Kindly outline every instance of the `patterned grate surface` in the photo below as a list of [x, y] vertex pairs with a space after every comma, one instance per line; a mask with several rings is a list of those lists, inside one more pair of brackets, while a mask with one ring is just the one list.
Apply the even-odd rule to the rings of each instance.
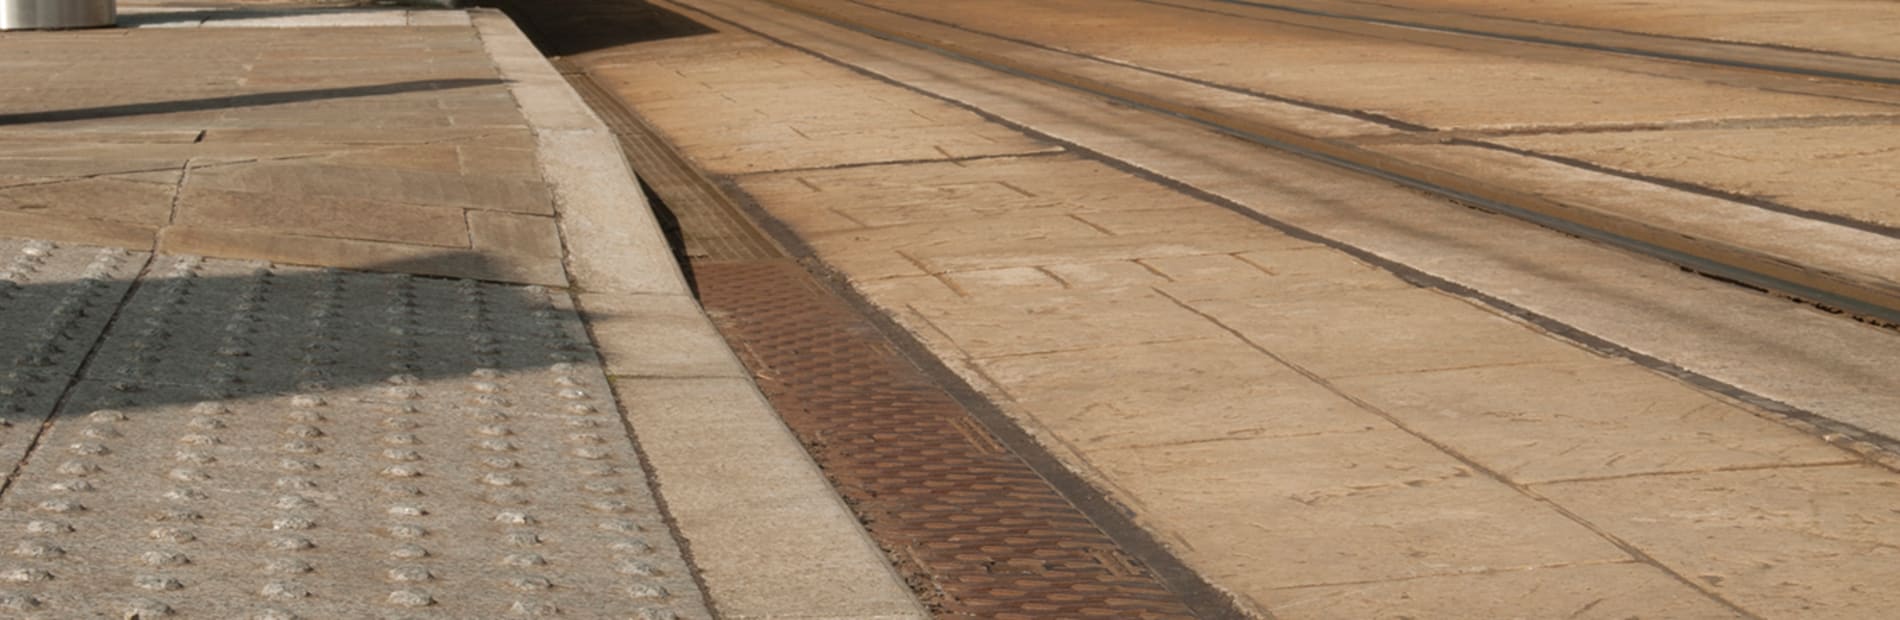
[[795, 262], [781, 261], [707, 262], [695, 267], [703, 302], [753, 371], [762, 389], [914, 586], [941, 617], [1028, 618], [1075, 617], [1136, 618], [1192, 618], [1180, 599], [1131, 558], [1019, 458], [1004, 448], [947, 394], [901, 357], [870, 323], [819, 285]]

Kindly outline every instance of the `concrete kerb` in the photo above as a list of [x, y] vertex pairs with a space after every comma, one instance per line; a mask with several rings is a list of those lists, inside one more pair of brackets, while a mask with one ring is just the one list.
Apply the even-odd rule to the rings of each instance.
[[569, 275], [616, 388], [667, 507], [716, 608], [726, 618], [929, 618], [795, 437], [777, 417], [692, 296], [614, 136], [509, 18], [495, 10], [469, 10], [474, 26], [536, 136], [539, 164], [555, 196]]

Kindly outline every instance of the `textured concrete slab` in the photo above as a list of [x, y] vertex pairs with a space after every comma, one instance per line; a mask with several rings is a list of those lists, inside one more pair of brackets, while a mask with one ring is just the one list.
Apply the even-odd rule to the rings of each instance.
[[115, 308], [148, 258], [148, 254], [115, 248], [73, 246], [45, 241], [0, 237], [0, 326], [0, 350], [8, 371], [0, 377], [0, 467], [15, 471], [37, 437], [42, 422], [51, 414], [71, 377], [84, 360], [87, 351], [112, 318], [111, 308]]
[[[38, 447], [0, 501], [0, 526], [16, 532], [20, 550], [6, 564], [8, 609], [47, 616], [356, 617], [426, 613], [475, 618], [619, 608], [638, 617], [711, 617], [646, 483], [635, 447], [614, 415], [610, 389], [564, 296], [529, 287], [170, 256], [157, 259], [102, 341], [79, 382], [47, 420]], [[26, 282], [29, 291], [110, 289], [84, 280]]]

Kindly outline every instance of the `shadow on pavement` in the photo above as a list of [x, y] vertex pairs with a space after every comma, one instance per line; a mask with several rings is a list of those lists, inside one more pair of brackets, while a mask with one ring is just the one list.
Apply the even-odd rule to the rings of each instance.
[[325, 100], [377, 96], [422, 91], [457, 89], [502, 84], [502, 80], [492, 79], [455, 79], [406, 81], [375, 85], [286, 91], [69, 109], [0, 114], [0, 125], [13, 125], [90, 120], [143, 115], [201, 111], [288, 104]]
[[[0, 254], [0, 282], [26, 280], [24, 284], [0, 283], [0, 418], [37, 417], [68, 391], [60, 415], [82, 415], [97, 408], [135, 409], [207, 401], [337, 392], [365, 386], [391, 386], [547, 367], [564, 362], [590, 364], [596, 361], [585, 331], [564, 292], [532, 286], [409, 275], [405, 263], [378, 264], [365, 271], [264, 265], [260, 262], [173, 256], [155, 256], [120, 305], [125, 273], [136, 272], [138, 259], [120, 252], [75, 246], [46, 250], [36, 257], [31, 250]], [[0, 250], [21, 244], [0, 239]], [[106, 275], [100, 265], [110, 264], [117, 275]], [[67, 387], [76, 369], [79, 381]]]

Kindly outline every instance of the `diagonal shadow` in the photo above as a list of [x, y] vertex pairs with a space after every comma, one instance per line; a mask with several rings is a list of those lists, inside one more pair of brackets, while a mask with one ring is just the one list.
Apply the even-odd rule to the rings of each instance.
[[[0, 448], [12, 442], [5, 435], [36, 427], [50, 416], [78, 416], [99, 408], [116, 408], [131, 413], [170, 405], [346, 392], [367, 386], [387, 387], [393, 376], [422, 384], [493, 372], [540, 369], [564, 362], [586, 365], [596, 361], [583, 324], [562, 291], [533, 286], [411, 275], [412, 268], [439, 264], [443, 257], [375, 264], [364, 271], [266, 265], [262, 262], [173, 256], [151, 258], [120, 251], [0, 239], [0, 420]], [[453, 261], [481, 261], [478, 255], [455, 254]]]
[[503, 80], [492, 78], [465, 79], [418, 80], [372, 85], [284, 91], [215, 97], [31, 112], [0, 114], [0, 126], [100, 119], [132, 116], [277, 105], [334, 99], [369, 97], [422, 91], [455, 89], [504, 84]]

